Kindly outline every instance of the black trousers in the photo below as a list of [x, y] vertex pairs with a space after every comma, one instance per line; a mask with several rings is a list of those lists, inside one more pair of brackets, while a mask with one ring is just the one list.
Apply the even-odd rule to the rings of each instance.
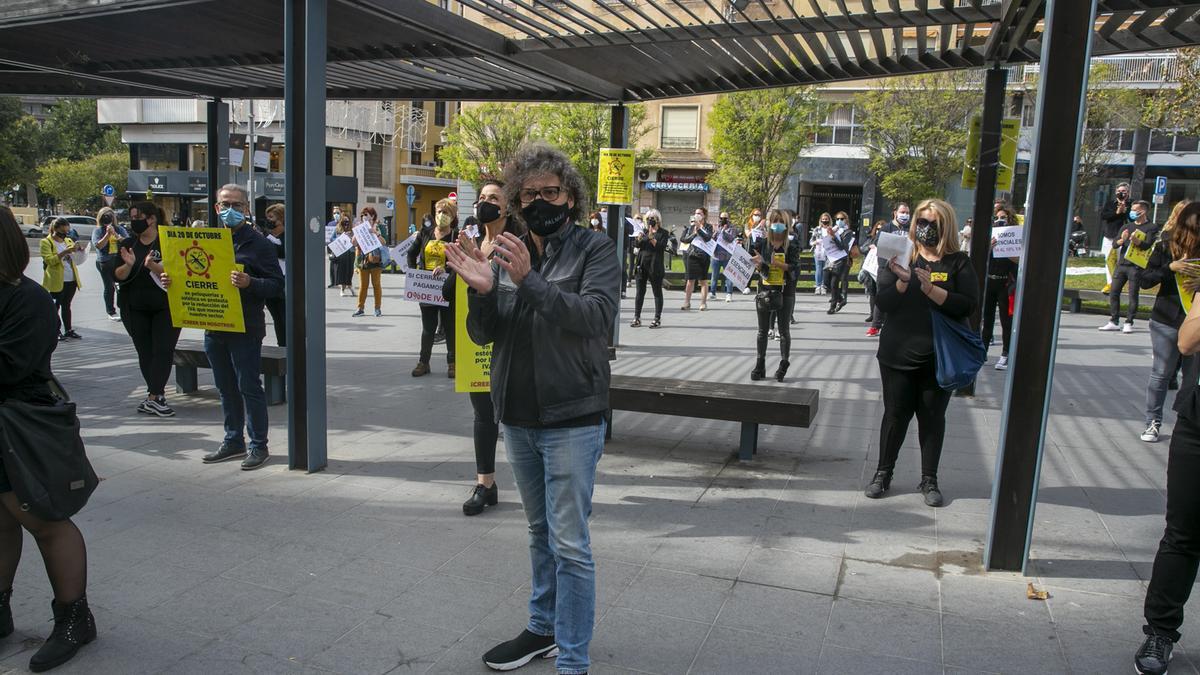
[[937, 384], [935, 363], [931, 362], [918, 370], [899, 370], [880, 364], [884, 410], [880, 432], [880, 456], [877, 470], [892, 473], [912, 417], [917, 416], [921, 455], [921, 475], [936, 477], [945, 435], [945, 415], [952, 393], [943, 389]]
[[1136, 315], [1140, 291], [1139, 285], [1140, 269], [1133, 265], [1119, 264], [1113, 273], [1109, 296], [1110, 310], [1110, 320], [1114, 323], [1119, 323], [1120, 317], [1121, 291], [1128, 283], [1128, 304], [1126, 322], [1132, 323]]
[[995, 316], [999, 308], [1002, 335], [1002, 355], [1007, 356], [1009, 352], [1012, 324], [1012, 318], [1009, 314], [1009, 295], [1007, 278], [1003, 279], [997, 279], [990, 276], [986, 280], [983, 297], [983, 322], [981, 328], [981, 336], [985, 345], [991, 345], [993, 338]]
[[660, 321], [664, 302], [662, 284], [664, 276], [662, 272], [648, 274], [640, 270], [636, 270], [635, 319], [640, 319], [645, 298], [647, 285], [649, 285], [653, 294], [655, 307], [655, 319]]
[[154, 311], [140, 311], [124, 307], [121, 312], [121, 319], [134, 344], [138, 357], [139, 367], [147, 388], [147, 393], [153, 396], [162, 396], [173, 365], [173, 353], [181, 330], [172, 326], [170, 312], [166, 308]]
[[452, 307], [441, 307], [433, 305], [420, 304], [420, 309], [422, 324], [421, 344], [419, 361], [423, 363], [429, 363], [431, 357], [435, 334], [438, 328], [439, 318], [444, 329], [447, 351], [447, 363], [454, 364], [455, 342], [455, 334]]
[[498, 424], [495, 418], [494, 408], [490, 392], [471, 392], [469, 396], [474, 413], [473, 436], [477, 469], [477, 473], [486, 475], [495, 473], [495, 467], [496, 449], [499, 432]]
[[845, 304], [848, 287], [849, 264], [847, 259], [825, 269], [825, 280], [830, 292], [830, 306], [833, 307], [840, 304]]
[[114, 268], [107, 264], [103, 264], [97, 259], [96, 266], [103, 283], [103, 299], [107, 314], [111, 315], [116, 313], [115, 300], [116, 282], [113, 274]]
[[883, 311], [878, 307], [876, 299], [877, 298], [878, 286], [876, 278], [868, 274], [861, 275], [864, 288], [869, 304], [869, 317], [873, 328], [881, 329], [883, 324]]
[[789, 361], [791, 340], [790, 329], [790, 319], [795, 303], [795, 294], [783, 293], [782, 298], [782, 305], [780, 309], [774, 310], [769, 309], [766, 303], [756, 300], [756, 311], [758, 322], [758, 329], [756, 337], [757, 358], [765, 360], [768, 341], [768, 333], [773, 327], [777, 330], [781, 357], [783, 361]]
[[73, 281], [64, 281], [62, 290], [51, 294], [53, 300], [58, 309], [61, 319], [61, 332], [65, 333], [72, 330], [72, 319], [71, 304], [77, 290], [77, 282]]
[[266, 299], [265, 305], [272, 318], [278, 346], [282, 347], [286, 347], [286, 306], [285, 297]]
[[1200, 563], [1200, 490], [1195, 489], [1200, 480], [1200, 426], [1193, 420], [1180, 416], [1173, 429], [1168, 458], [1166, 526], [1156, 554], [1144, 605], [1145, 633], [1162, 635], [1178, 642], [1184, 615], [1184, 606], [1189, 598]]

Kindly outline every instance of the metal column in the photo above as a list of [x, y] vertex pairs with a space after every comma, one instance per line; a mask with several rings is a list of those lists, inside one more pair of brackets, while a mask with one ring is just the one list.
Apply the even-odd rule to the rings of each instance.
[[287, 367], [288, 446], [289, 468], [314, 472], [325, 469], [327, 462], [325, 291], [326, 264], [324, 238], [326, 192], [325, 167], [326, 22], [327, 0], [285, 0], [285, 53], [286, 255], [289, 273], [286, 278]]
[[229, 107], [225, 102], [218, 98], [207, 103], [207, 187], [208, 207], [205, 222], [212, 223], [214, 217], [213, 206], [216, 202], [216, 195], [221, 186], [229, 182]]
[[[609, 205], [607, 209], [607, 223], [608, 235], [615, 241], [617, 254], [623, 269], [626, 269], [625, 232], [624, 212], [626, 207], [619, 205]], [[611, 108], [610, 135], [610, 148], [627, 148], [629, 130], [628, 109], [619, 102]], [[619, 308], [615, 315], [610, 343], [610, 347], [615, 347], [619, 342], [619, 331], [621, 320]], [[633, 269], [629, 268], [626, 274], [633, 274]], [[625, 288], [620, 288], [622, 296], [625, 292]]]
[[[977, 182], [973, 215], [974, 220], [970, 252], [978, 286], [982, 291], [986, 282], [990, 248], [993, 208], [995, 198], [1002, 130], [1003, 112], [1007, 79], [1007, 70], [994, 65], [986, 74], [981, 132], [980, 155], [977, 166]], [[977, 308], [971, 318], [972, 328], [979, 331], [981, 308]]]
[[1067, 240], [1075, 188], [1080, 136], [1084, 122], [1085, 100], [1096, 0], [1048, 0], [1041, 58], [1042, 69], [1037, 106], [1036, 132], [1030, 175], [1031, 189], [1014, 324], [1014, 335], [1005, 399], [985, 563], [988, 569], [1026, 571], [1044, 443], [1067, 251]]

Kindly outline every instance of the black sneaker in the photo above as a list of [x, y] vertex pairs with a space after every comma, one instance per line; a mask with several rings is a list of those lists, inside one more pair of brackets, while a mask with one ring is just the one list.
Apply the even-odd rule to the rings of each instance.
[[65, 338], [74, 339], [82, 339], [82, 336], [72, 329], [67, 331], [64, 336]]
[[443, 344], [446, 340], [446, 336], [444, 331], [440, 328], [434, 333], [434, 344]]
[[1173, 650], [1173, 643], [1169, 638], [1158, 635], [1148, 635], [1135, 656], [1135, 671], [1141, 675], [1166, 675]]
[[890, 472], [884, 471], [877, 471], [872, 480], [866, 488], [864, 492], [866, 497], [879, 500], [889, 488], [892, 476]]
[[500, 644], [488, 651], [483, 657], [483, 661], [489, 668], [499, 671], [507, 671], [516, 669], [525, 665], [535, 658], [549, 659], [559, 655], [554, 636], [539, 636], [525, 629], [518, 637]]
[[462, 506], [464, 515], [471, 516], [477, 515], [483, 512], [487, 506], [495, 506], [498, 502], [498, 489], [495, 483], [490, 487], [486, 487], [481, 484], [477, 484], [473, 490], [471, 496]]
[[222, 443], [218, 450], [203, 457], [202, 462], [208, 464], [217, 463], [245, 457], [247, 452], [244, 446], [235, 446], [228, 443]]
[[146, 408], [145, 412], [156, 415], [160, 417], [171, 417], [175, 416], [175, 412], [166, 402], [165, 397], [161, 396], [153, 399], [147, 399], [144, 404]]
[[923, 476], [919, 486], [919, 491], [923, 494], [925, 505], [932, 507], [941, 507], [944, 503], [944, 498], [938, 487], [937, 478], [932, 476]]
[[260, 468], [266, 463], [269, 457], [269, 451], [265, 448], [252, 449], [242, 462], [240, 467], [244, 471], [248, 471]]
[[149, 406], [149, 399], [144, 399], [146, 400], [141, 401], [136, 409], [138, 413], [147, 414], [154, 414], [151, 410]]

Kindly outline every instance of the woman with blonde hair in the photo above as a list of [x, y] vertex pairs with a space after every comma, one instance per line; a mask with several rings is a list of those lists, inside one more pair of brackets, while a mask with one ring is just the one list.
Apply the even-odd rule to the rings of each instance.
[[758, 326], [756, 346], [757, 359], [749, 377], [753, 380], [761, 380], [766, 376], [765, 362], [768, 332], [773, 329], [772, 323], [777, 325], [781, 359], [774, 377], [782, 383], [789, 367], [790, 349], [790, 319], [795, 302], [796, 278], [800, 268], [800, 242], [793, 240], [789, 242], [787, 218], [779, 209], [771, 209], [767, 216], [768, 229], [767, 234], [752, 245], [752, 260], [761, 277], [756, 303]]
[[[455, 242], [458, 237], [457, 206], [447, 198], [436, 202], [434, 222], [432, 226], [422, 229], [408, 252], [408, 265], [410, 269], [430, 271], [438, 280], [446, 274], [446, 246]], [[429, 374], [434, 337], [440, 323], [444, 330], [447, 352], [447, 377], [453, 378], [455, 374], [454, 356], [455, 350], [455, 336], [452, 307], [420, 303], [422, 326], [419, 360], [411, 375], [416, 378]]]
[[112, 274], [114, 265], [110, 264], [117, 259], [119, 245], [122, 240], [129, 236], [125, 228], [118, 223], [115, 211], [110, 207], [102, 207], [96, 217], [97, 225], [92, 235], [92, 243], [97, 255], [96, 265], [103, 283], [103, 300], [109, 320], [119, 321], [115, 302], [116, 282]]
[[926, 199], [915, 210], [917, 218], [909, 230], [913, 251], [908, 262], [893, 258], [880, 267], [876, 303], [888, 316], [881, 333], [877, 358], [880, 367], [884, 408], [880, 432], [880, 455], [876, 472], [864, 494], [870, 498], [880, 498], [889, 488], [896, 462], [910, 422], [915, 413], [918, 421], [921, 452], [921, 480], [919, 488], [927, 505], [939, 508], [944, 502], [938, 484], [937, 473], [945, 432], [945, 415], [952, 393], [942, 388], [938, 382], [931, 313], [939, 312], [950, 319], [963, 324], [979, 302], [979, 292], [974, 272], [967, 255], [959, 250], [958, 230], [953, 208], [941, 199]]
[[[340, 255], [333, 258], [334, 270], [334, 282], [340, 289], [341, 297], [353, 296], [352, 287], [355, 253], [355, 249], [352, 247]], [[333, 235], [334, 240], [344, 234], [352, 236], [352, 226], [350, 218], [345, 215], [341, 215]]]

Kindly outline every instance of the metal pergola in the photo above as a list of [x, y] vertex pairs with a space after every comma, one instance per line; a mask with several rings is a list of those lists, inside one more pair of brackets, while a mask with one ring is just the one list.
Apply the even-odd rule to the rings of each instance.
[[[625, 103], [682, 96], [970, 69], [985, 69], [983, 129], [972, 254], [980, 280], [984, 275], [1008, 66], [1033, 62], [1041, 66], [1022, 272], [985, 563], [991, 569], [1024, 570], [1028, 555], [1044, 440], [1089, 59], [1098, 56], [1200, 45], [1200, 0], [551, 0], [459, 0], [452, 11], [421, 0], [8, 0], [0, 10], [0, 93], [100, 97], [197, 97], [209, 100], [209, 191], [226, 182], [228, 109], [222, 98], [283, 98], [287, 112], [287, 254], [293, 274], [287, 275], [289, 467], [314, 472], [326, 466], [325, 317], [323, 254], [325, 101], [329, 99], [487, 101], [572, 101], [613, 103], [612, 146], [627, 144]], [[616, 208], [608, 220], [615, 239], [621, 218]]]

